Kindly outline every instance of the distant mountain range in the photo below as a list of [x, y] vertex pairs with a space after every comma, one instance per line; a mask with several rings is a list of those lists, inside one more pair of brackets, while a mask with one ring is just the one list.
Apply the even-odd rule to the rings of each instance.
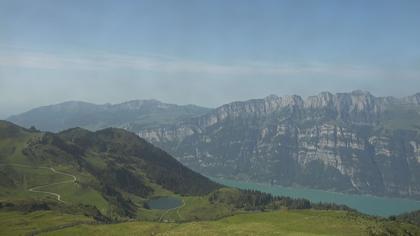
[[18, 115], [9, 117], [7, 120], [25, 127], [35, 126], [39, 130], [55, 132], [75, 127], [79, 127], [93, 130], [97, 130], [110, 127], [115, 127], [127, 129], [133, 131], [139, 130], [140, 128], [158, 126], [179, 121], [184, 119], [201, 115], [209, 111], [211, 109], [192, 105], [179, 105], [163, 103], [156, 100], [135, 100], [117, 104], [106, 104], [100, 105], [78, 101], [71, 101], [53, 105], [39, 107]]
[[[174, 109], [157, 109], [160, 112], [152, 112], [154, 118], [144, 122], [150, 111], [156, 111], [156, 108], [148, 110], [136, 109], [106, 109], [108, 111], [80, 108], [72, 109], [72, 102], [40, 108], [10, 118], [9, 120], [28, 127], [32, 125], [45, 130], [56, 130], [66, 126], [80, 126], [92, 129], [107, 126], [126, 128], [174, 155], [180, 162], [199, 172], [210, 176], [284, 185], [289, 186], [302, 186], [334, 191], [405, 197], [420, 199], [420, 93], [403, 98], [385, 97], [376, 97], [365, 91], [354, 91], [350, 93], [333, 93], [325, 92], [304, 99], [298, 95], [280, 97], [272, 95], [265, 98], [230, 103], [214, 109], [169, 105]], [[119, 115], [126, 114], [135, 114], [131, 116]], [[113, 105], [101, 105], [106, 108]]]

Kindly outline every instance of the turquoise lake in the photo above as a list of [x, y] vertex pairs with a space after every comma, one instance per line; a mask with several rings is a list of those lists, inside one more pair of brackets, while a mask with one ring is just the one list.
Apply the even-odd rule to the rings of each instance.
[[243, 189], [247, 189], [256, 190], [272, 194], [276, 196], [287, 196], [295, 198], [305, 198], [313, 202], [330, 202], [338, 204], [344, 204], [363, 213], [380, 216], [389, 216], [420, 209], [420, 201], [397, 198], [379, 197], [367, 195], [361, 195], [345, 194], [312, 189], [289, 187], [275, 186], [241, 181], [212, 178], [212, 180], [227, 186]]

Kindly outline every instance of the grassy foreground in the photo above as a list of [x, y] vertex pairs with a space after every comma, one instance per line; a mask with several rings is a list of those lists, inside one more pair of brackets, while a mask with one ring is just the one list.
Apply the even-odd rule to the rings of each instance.
[[0, 214], [0, 235], [27, 235], [27, 234], [51, 230], [57, 229], [57, 227], [72, 225], [81, 223], [94, 222], [94, 219], [81, 215], [61, 214], [51, 211], [38, 211], [30, 213], [14, 212], [6, 211], [2, 211]]
[[49, 211], [36, 212], [27, 214], [6, 212], [0, 212], [0, 235], [19, 235], [37, 232], [41, 235], [168, 235], [304, 235], [420, 235], [420, 229], [413, 225], [397, 223], [365, 217], [342, 211], [296, 210], [284, 210], [279, 211], [240, 214], [214, 221], [203, 221], [184, 223], [162, 223], [142, 221], [137, 221], [115, 224], [89, 224], [89, 219], [85, 217], [53, 213]]

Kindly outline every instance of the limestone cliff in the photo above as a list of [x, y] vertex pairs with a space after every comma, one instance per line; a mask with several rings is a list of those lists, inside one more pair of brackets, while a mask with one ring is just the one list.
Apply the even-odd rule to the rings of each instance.
[[207, 175], [286, 185], [297, 185], [330, 190], [416, 198], [420, 198], [420, 94], [399, 99], [391, 97], [375, 97], [367, 92], [355, 91], [354, 92], [333, 94], [326, 92], [304, 99], [297, 95], [281, 97], [272, 95], [265, 98], [227, 104], [196, 118], [190, 118], [176, 124], [140, 130], [138, 134], [173, 154], [183, 163], [196, 170]]

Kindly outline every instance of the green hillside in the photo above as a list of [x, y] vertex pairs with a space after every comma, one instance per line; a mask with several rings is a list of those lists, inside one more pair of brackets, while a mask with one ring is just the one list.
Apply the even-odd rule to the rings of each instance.
[[419, 235], [420, 229], [413, 225], [369, 218], [342, 211], [296, 210], [284, 211], [240, 214], [213, 221], [205, 221], [182, 223], [159, 223], [147, 221], [140, 221], [115, 224], [92, 224], [93, 220], [81, 215], [57, 214], [50, 211], [42, 211], [26, 214], [15, 212], [0, 212], [1, 235], [16, 235], [34, 232], [40, 235], [303, 235], [350, 235]]
[[[52, 234], [65, 235], [102, 234], [107, 235], [136, 234], [143, 235], [171, 233], [177, 235], [216, 235], [270, 234], [293, 235], [326, 234], [358, 235], [372, 233], [387, 233], [391, 235], [416, 235], [419, 229], [417, 226], [389, 220], [364, 216], [346, 207], [332, 204], [315, 204], [303, 199], [293, 199], [286, 197], [275, 197], [269, 194], [248, 190], [240, 190], [219, 185], [185, 167], [169, 155], [135, 135], [124, 130], [111, 128], [94, 132], [78, 128], [70, 129], [57, 134], [40, 132], [36, 130], [25, 129], [8, 122], [0, 120], [0, 235]], [[159, 209], [151, 207], [151, 200], [158, 200], [165, 196], [178, 201], [179, 205]]]
[[43, 133], [37, 131], [24, 129], [7, 122], [0, 122], [0, 173], [1, 177], [0, 188], [0, 200], [5, 202], [18, 200], [51, 201], [57, 200], [56, 194], [60, 195], [60, 200], [67, 204], [86, 204], [96, 206], [101, 213], [109, 217], [124, 218], [142, 218], [150, 215], [149, 210], [143, 208], [144, 203], [151, 198], [167, 195], [188, 196], [196, 196], [205, 195], [217, 189], [219, 185], [196, 173], [186, 168], [166, 153], [142, 140], [135, 135], [120, 129], [109, 129], [93, 132], [77, 128], [65, 131], [59, 134]]

